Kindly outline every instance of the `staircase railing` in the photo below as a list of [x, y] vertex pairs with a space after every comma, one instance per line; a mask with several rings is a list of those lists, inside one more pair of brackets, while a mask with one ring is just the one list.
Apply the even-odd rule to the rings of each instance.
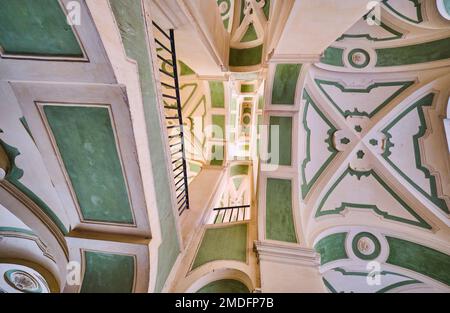
[[246, 210], [251, 207], [249, 206], [251, 205], [242, 205], [240, 206], [234, 206], [228, 207], [214, 208], [213, 211], [217, 213], [216, 214], [214, 220], [214, 224], [228, 223], [247, 220], [250, 219], [247, 215], [251, 212]]
[[[182, 113], [182, 108], [178, 76], [178, 71], [175, 44], [174, 30], [170, 28], [169, 34], [153, 21], [155, 39], [157, 47], [157, 56], [160, 62], [160, 67], [159, 71], [163, 74], [161, 78], [161, 84], [162, 96], [164, 99], [164, 109], [166, 122], [166, 126], [168, 130], [169, 145], [172, 163], [172, 169], [174, 176], [177, 207], [180, 216], [184, 211], [189, 209], [189, 204], [188, 181], [187, 170]], [[163, 43], [168, 41], [168, 45]]]

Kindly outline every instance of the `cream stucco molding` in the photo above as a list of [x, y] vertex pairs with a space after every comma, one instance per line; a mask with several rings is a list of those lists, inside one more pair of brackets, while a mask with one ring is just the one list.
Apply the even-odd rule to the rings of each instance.
[[304, 248], [297, 245], [282, 243], [280, 242], [278, 243], [266, 241], [255, 241], [254, 246], [257, 253], [258, 261], [271, 261], [279, 263], [297, 264], [304, 266], [318, 267], [320, 264], [320, 255], [313, 249]]
[[6, 178], [7, 173], [10, 168], [10, 163], [8, 157], [4, 148], [0, 145], [0, 181], [4, 180], [5, 176]]

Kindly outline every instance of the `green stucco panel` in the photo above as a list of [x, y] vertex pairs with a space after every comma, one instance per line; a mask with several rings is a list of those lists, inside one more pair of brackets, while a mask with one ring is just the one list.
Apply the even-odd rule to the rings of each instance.
[[223, 115], [212, 115], [212, 124], [215, 125], [216, 128], [220, 128], [216, 131], [214, 130], [212, 138], [219, 139], [224, 139], [225, 135], [225, 116]]
[[293, 219], [292, 202], [292, 185], [291, 180], [281, 179], [269, 178], [267, 179], [266, 194], [266, 238], [272, 240], [297, 243], [297, 238]]
[[133, 218], [125, 180], [123, 174], [108, 108], [72, 106], [46, 105], [44, 111], [57, 146], [78, 201], [82, 215], [85, 220], [104, 222], [132, 224]]
[[348, 258], [347, 254], [345, 250], [345, 241], [348, 234], [344, 232], [342, 233], [336, 233], [325, 237], [320, 240], [315, 246], [315, 250], [320, 254], [321, 258], [321, 263], [322, 265], [332, 261], [343, 259], [347, 259]]
[[165, 164], [165, 155], [163, 141], [160, 133], [162, 133], [157, 105], [156, 87], [152, 78], [152, 67], [150, 63], [149, 54], [146, 42], [145, 24], [140, 1], [118, 0], [110, 0], [111, 7], [120, 31], [127, 56], [137, 61], [139, 72], [141, 89], [144, 106], [144, 113], [146, 122], [149, 147], [152, 161], [152, 169], [154, 177], [156, 200], [160, 219], [162, 241], [159, 248], [158, 261], [158, 273], [155, 291], [160, 292], [180, 252], [178, 239], [176, 231], [175, 218], [173, 213], [170, 193], [166, 191], [170, 189], [169, 180]]
[[246, 285], [239, 281], [230, 279], [222, 279], [224, 280], [220, 280], [212, 282], [203, 287], [196, 292], [198, 293], [250, 293], [250, 292]]
[[211, 158], [210, 165], [217, 166], [222, 166], [224, 161], [225, 156], [224, 151], [224, 146], [222, 145], [212, 145], [211, 148], [212, 155]]
[[406, 65], [436, 61], [450, 58], [450, 37], [438, 40], [419, 44], [399, 47], [391, 48], [376, 49], [377, 55], [377, 61], [376, 66], [378, 67]]
[[274, 76], [273, 86], [272, 93], [272, 104], [276, 105], [279, 104], [289, 105], [293, 105], [295, 101], [295, 94], [297, 83], [301, 68], [301, 64], [277, 64]]
[[444, 283], [450, 286], [450, 255], [446, 254], [425, 246], [408, 241], [392, 237], [386, 236], [389, 246], [389, 255], [387, 261], [387, 263], [403, 267], [425, 275], [429, 277]]
[[194, 269], [209, 262], [217, 260], [233, 260], [242, 262], [246, 262], [247, 258], [247, 231], [248, 226], [245, 222], [244, 224], [238, 224], [216, 228], [209, 228], [206, 230], [198, 251], [191, 269]]
[[324, 52], [323, 56], [320, 61], [322, 63], [330, 65], [343, 67], [344, 66], [343, 59], [343, 55], [344, 49], [332, 47], [328, 47]]
[[37, 56], [66, 57], [82, 57], [83, 55], [81, 48], [70, 25], [67, 25], [66, 16], [57, 0], [0, 0], [0, 45], [5, 54]]
[[[291, 153], [292, 149], [292, 117], [276, 116], [271, 116], [269, 122], [270, 129], [269, 129], [268, 152], [272, 154], [272, 145], [274, 145], [274, 149], [278, 149], [279, 157], [278, 165], [290, 166], [292, 157]], [[271, 138], [274, 136], [272, 132], [273, 131], [272, 126], [279, 126], [279, 138]], [[274, 164], [274, 161], [272, 157], [269, 161], [269, 163]], [[278, 145], [277, 147], [276, 140], [278, 140]], [[275, 140], [275, 143], [272, 142]]]
[[225, 100], [224, 83], [221, 81], [211, 81], [209, 82], [211, 101], [211, 106], [214, 108], [224, 108], [225, 104]]
[[133, 292], [134, 280], [135, 264], [134, 257], [129, 255], [124, 255], [87, 251], [84, 253], [85, 257], [85, 271], [80, 292], [83, 293], [129, 293]]
[[244, 35], [241, 40], [241, 42], [248, 42], [256, 40], [258, 38], [255, 27], [254, 27], [253, 23], [250, 23], [249, 26], [246, 31]]
[[192, 75], [195, 74], [195, 71], [192, 69], [185, 63], [181, 61], [178, 61], [179, 64], [180, 74], [182, 76]]
[[230, 176], [245, 175], [249, 174], [248, 173], [249, 168], [248, 165], [233, 165], [235, 166], [231, 166], [230, 171]]
[[255, 47], [246, 49], [241, 49], [231, 48], [229, 56], [229, 66], [251, 66], [260, 64], [262, 59], [262, 55], [263, 45], [260, 45]]
[[254, 85], [252, 84], [242, 84], [241, 87], [241, 92], [245, 93], [249, 93], [254, 92]]

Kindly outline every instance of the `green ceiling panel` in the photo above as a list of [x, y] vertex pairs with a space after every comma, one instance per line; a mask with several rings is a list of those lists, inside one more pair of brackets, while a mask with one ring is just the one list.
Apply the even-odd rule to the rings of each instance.
[[257, 39], [258, 39], [257, 33], [253, 23], [250, 23], [248, 28], [247, 29], [246, 33], [244, 35], [241, 40], [241, 42], [248, 42], [253, 41]]
[[241, 87], [241, 92], [245, 93], [254, 92], [254, 85], [252, 84], [242, 84]]
[[248, 173], [248, 169], [249, 169], [248, 165], [235, 165], [230, 168], [230, 176], [245, 175], [249, 174]]
[[344, 49], [340, 48], [332, 47], [328, 47], [324, 52], [324, 54], [320, 61], [325, 64], [342, 67], [344, 67], [343, 59], [343, 55]]
[[212, 282], [203, 287], [199, 290], [198, 289], [197, 293], [250, 293], [250, 292], [246, 285], [236, 280], [228, 279], [222, 279], [224, 280], [220, 280]]
[[277, 64], [275, 72], [272, 93], [272, 104], [276, 105], [277, 104], [293, 105], [295, 101], [296, 87], [301, 68], [301, 64]]
[[85, 271], [80, 292], [83, 293], [129, 293], [133, 292], [134, 280], [135, 264], [134, 257], [129, 255], [124, 255], [86, 251], [85, 254]]
[[315, 250], [320, 253], [321, 259], [321, 263], [322, 265], [332, 261], [343, 259], [347, 259], [348, 258], [347, 254], [345, 250], [345, 242], [347, 233], [343, 232], [344, 233], [338, 233], [332, 234], [321, 239], [315, 246]]
[[260, 45], [255, 47], [244, 49], [231, 48], [229, 55], [229, 66], [251, 66], [260, 64], [262, 59], [262, 55], [263, 45]]
[[217, 260], [233, 260], [242, 262], [246, 262], [247, 258], [247, 224], [235, 224], [235, 225], [216, 228], [210, 228], [206, 230], [202, 241], [191, 269], [194, 269], [209, 262]]
[[292, 206], [292, 188], [290, 180], [283, 179], [267, 178], [266, 195], [266, 239], [297, 243], [297, 239], [294, 224]]
[[[212, 124], [221, 129], [222, 134], [216, 134], [214, 131], [213, 135], [213, 138], [218, 139], [224, 139], [225, 131], [225, 116], [223, 115], [212, 115]], [[218, 129], [217, 131], [219, 131]]]
[[389, 246], [389, 255], [386, 262], [388, 263], [406, 268], [425, 275], [444, 283], [450, 286], [450, 255], [438, 251], [428, 247], [423, 246], [419, 244], [404, 240], [387, 236], [386, 236]]
[[124, 178], [108, 109], [99, 107], [66, 106], [58, 105], [45, 105], [44, 111], [75, 193], [84, 219], [92, 221], [116, 223], [133, 224], [133, 217], [126, 185]]
[[450, 38], [445, 38], [439, 40], [413, 45], [390, 48], [376, 49], [377, 55], [377, 60], [376, 67], [396, 66], [413, 64], [429, 62], [441, 60], [450, 58]]
[[[292, 117], [276, 116], [271, 116], [269, 124], [270, 128], [269, 133], [269, 137], [268, 150], [269, 154], [276, 153], [272, 151], [272, 139], [273, 139], [278, 141], [278, 147], [276, 143], [275, 143], [273, 148], [278, 149], [279, 157], [278, 165], [290, 166], [291, 162], [292, 138]], [[272, 138], [272, 126], [279, 126], [279, 138]], [[268, 163], [274, 164], [271, 157]]]
[[181, 61], [178, 61], [180, 70], [180, 75], [183, 76], [191, 75], [195, 74], [195, 71], [192, 69], [185, 63]]
[[210, 81], [209, 83], [211, 99], [211, 106], [214, 108], [224, 108], [225, 104], [224, 85], [225, 84], [221, 81]]
[[210, 165], [218, 166], [222, 166], [224, 161], [224, 146], [222, 145], [212, 145], [211, 149], [212, 155], [211, 162], [210, 160]]
[[264, 98], [263, 96], [259, 96], [258, 101], [258, 109], [262, 110], [264, 107]]
[[0, 45], [5, 54], [33, 56], [68, 57], [74, 57], [79, 58], [83, 57], [83, 52], [70, 25], [67, 24], [66, 17], [58, 0], [0, 0]]

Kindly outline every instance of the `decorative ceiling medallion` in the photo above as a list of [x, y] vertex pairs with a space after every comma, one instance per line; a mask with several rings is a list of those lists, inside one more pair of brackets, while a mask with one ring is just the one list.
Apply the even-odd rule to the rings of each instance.
[[22, 292], [27, 293], [42, 293], [42, 288], [39, 282], [30, 274], [26, 272], [20, 270], [12, 269], [14, 270], [9, 270], [5, 272], [4, 277], [6, 282], [12, 287]]
[[366, 232], [361, 232], [354, 236], [352, 243], [352, 249], [354, 254], [359, 258], [365, 260], [371, 260], [375, 259], [380, 255], [381, 249], [381, 245], [379, 241], [373, 234]]
[[351, 66], [352, 66], [356, 68], [363, 68], [367, 66], [370, 62], [370, 57], [368, 52], [362, 49], [354, 49], [349, 52], [348, 56], [348, 60]]

